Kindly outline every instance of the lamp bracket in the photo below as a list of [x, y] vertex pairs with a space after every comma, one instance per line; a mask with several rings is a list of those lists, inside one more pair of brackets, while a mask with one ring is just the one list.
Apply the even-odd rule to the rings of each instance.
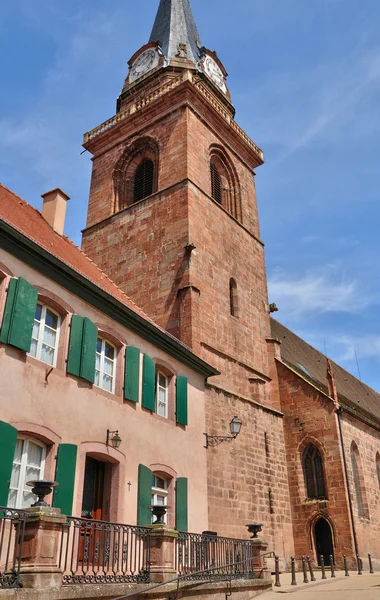
[[211, 447], [215, 447], [219, 445], [224, 442], [230, 442], [235, 439], [236, 439], [237, 435], [225, 436], [213, 436], [206, 433], [203, 434], [206, 436], [206, 444], [205, 448]]
[[119, 431], [118, 430], [112, 431], [108, 429], [107, 429], [106, 446], [108, 446], [110, 445], [110, 441], [113, 435], [115, 435], [119, 433]]

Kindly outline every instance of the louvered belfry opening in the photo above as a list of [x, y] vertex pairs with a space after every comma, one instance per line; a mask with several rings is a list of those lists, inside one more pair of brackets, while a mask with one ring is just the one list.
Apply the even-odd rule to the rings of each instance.
[[305, 451], [303, 461], [304, 470], [307, 490], [308, 499], [326, 499], [326, 493], [322, 458], [318, 450], [314, 445], [310, 444]]
[[212, 198], [218, 202], [218, 203], [222, 204], [222, 183], [220, 175], [215, 165], [212, 162], [211, 167], [211, 192]]
[[134, 190], [133, 201], [137, 202], [145, 198], [153, 193], [154, 177], [154, 164], [152, 160], [148, 158], [144, 158], [137, 167], [136, 170], [134, 180]]

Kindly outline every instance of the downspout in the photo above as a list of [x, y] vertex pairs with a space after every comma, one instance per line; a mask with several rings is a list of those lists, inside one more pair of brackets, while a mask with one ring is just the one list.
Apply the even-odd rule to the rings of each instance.
[[349, 508], [351, 520], [355, 551], [355, 555], [358, 556], [359, 552], [357, 539], [354, 518], [353, 508], [351, 495], [349, 483], [347, 463], [344, 442], [342, 424], [341, 419], [341, 415], [343, 411], [342, 407], [337, 408], [337, 414], [339, 426], [341, 446], [343, 458], [345, 477], [348, 495]]

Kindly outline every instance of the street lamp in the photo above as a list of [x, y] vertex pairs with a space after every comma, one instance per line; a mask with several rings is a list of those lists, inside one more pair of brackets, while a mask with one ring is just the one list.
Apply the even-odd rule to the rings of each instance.
[[118, 430], [114, 431], [110, 431], [108, 428], [107, 431], [106, 446], [110, 446], [110, 445], [115, 449], [119, 449], [119, 448], [121, 444], [122, 440], [119, 434]]
[[225, 441], [231, 441], [237, 437], [241, 430], [242, 422], [236, 415], [230, 422], [230, 428], [231, 436], [212, 436], [206, 433], [204, 434], [206, 437], [206, 449], [210, 446], [214, 447], [220, 444]]

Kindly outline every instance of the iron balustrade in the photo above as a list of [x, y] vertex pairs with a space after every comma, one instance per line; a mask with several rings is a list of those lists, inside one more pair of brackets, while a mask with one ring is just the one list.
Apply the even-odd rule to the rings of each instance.
[[60, 566], [63, 572], [63, 585], [78, 584], [138, 583], [150, 581], [150, 529], [146, 528], [81, 518], [69, 517], [67, 523], [63, 525], [60, 555]]
[[176, 567], [180, 576], [185, 576], [189, 579], [211, 579], [223, 579], [227, 575], [237, 579], [242, 578], [252, 579], [259, 576], [254, 571], [254, 560], [253, 547], [250, 540], [244, 540], [220, 537], [215, 535], [186, 533], [180, 532], [176, 541]]
[[0, 506], [0, 589], [20, 587], [20, 577], [21, 559], [25, 534], [25, 529], [26, 515], [25, 511], [12, 509]]

